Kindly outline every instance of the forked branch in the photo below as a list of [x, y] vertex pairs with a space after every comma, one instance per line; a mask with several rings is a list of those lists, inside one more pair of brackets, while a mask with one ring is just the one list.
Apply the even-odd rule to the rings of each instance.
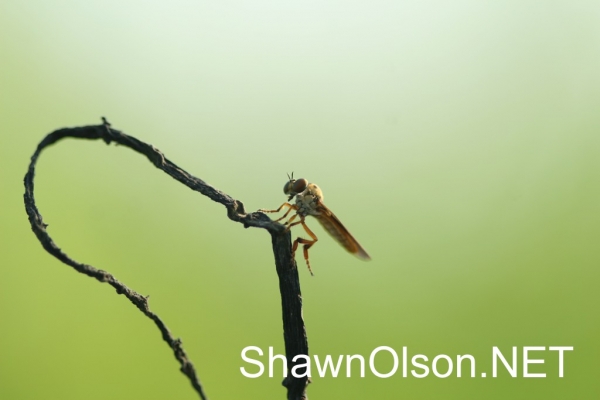
[[24, 181], [25, 187], [24, 201], [27, 214], [33, 231], [44, 248], [51, 254], [77, 271], [114, 287], [118, 294], [123, 294], [145, 315], [155, 323], [180, 364], [180, 370], [186, 376], [202, 400], [207, 398], [194, 367], [183, 348], [181, 340], [173, 336], [163, 321], [149, 309], [148, 298], [129, 288], [108, 272], [73, 260], [57, 246], [47, 232], [45, 224], [36, 206], [34, 196], [34, 183], [35, 167], [40, 154], [47, 147], [65, 138], [94, 139], [101, 139], [108, 144], [115, 142], [146, 156], [156, 167], [190, 188], [225, 206], [229, 219], [242, 224], [245, 228], [254, 227], [266, 229], [270, 234], [280, 286], [286, 355], [288, 362], [288, 376], [282, 384], [288, 389], [287, 398], [291, 400], [306, 399], [305, 389], [308, 383], [308, 378], [295, 378], [289, 374], [295, 364], [292, 360], [296, 355], [303, 354], [308, 355], [308, 346], [302, 314], [302, 301], [297, 267], [292, 255], [291, 235], [284, 226], [269, 219], [264, 213], [256, 212], [247, 214], [241, 201], [236, 200], [200, 179], [193, 176], [169, 160], [156, 148], [133, 137], [111, 128], [110, 124], [103, 118], [103, 124], [99, 125], [59, 129], [47, 135], [39, 144], [33, 155]]

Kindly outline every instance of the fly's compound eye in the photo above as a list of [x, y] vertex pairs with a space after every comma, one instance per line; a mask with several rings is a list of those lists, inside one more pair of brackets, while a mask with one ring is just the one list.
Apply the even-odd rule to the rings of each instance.
[[291, 194], [292, 189], [293, 191], [293, 186], [295, 182], [295, 180], [289, 180], [284, 186], [283, 190], [285, 195], [290, 194]]
[[308, 184], [308, 180], [302, 178], [297, 180], [292, 184], [292, 189], [295, 193], [299, 193], [303, 192], [306, 188]]

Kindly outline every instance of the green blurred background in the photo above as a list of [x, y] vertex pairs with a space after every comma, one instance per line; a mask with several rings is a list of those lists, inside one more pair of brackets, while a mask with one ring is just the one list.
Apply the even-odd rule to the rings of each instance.
[[[393, 378], [314, 378], [308, 392], [310, 399], [357, 398], [388, 399], [600, 399], [599, 361], [600, 251], [600, 3], [592, 1], [235, 2], [50, 1], [2, 2], [0, 6], [0, 321], [0, 399], [197, 399], [155, 326], [112, 288], [79, 274], [47, 254], [31, 233], [22, 202], [22, 180], [31, 154], [44, 135], [60, 127], [98, 124], [103, 114], [118, 129], [156, 146], [178, 165], [245, 203], [247, 210], [277, 207], [284, 199], [282, 189], [288, 171], [321, 185], [328, 205], [370, 253], [374, 260], [367, 264], [345, 253], [314, 220], [309, 223], [321, 239], [311, 252], [314, 279], [299, 260], [310, 352], [317, 355], [361, 354], [367, 357], [375, 347], [385, 345], [429, 356], [471, 354], [477, 358], [478, 378], [402, 378], [400, 371]], [[268, 233], [228, 221], [223, 207], [180, 185], [128, 149], [98, 142], [66, 140], [44, 152], [37, 167], [36, 200], [53, 239], [73, 258], [109, 271], [138, 292], [150, 296], [150, 306], [183, 342], [211, 399], [284, 399], [281, 377], [252, 379], [241, 376], [241, 349], [251, 345], [284, 353], [279, 292]], [[512, 346], [574, 346], [575, 350], [565, 354], [565, 377], [559, 380], [556, 355], [539, 353], [547, 362], [529, 369], [549, 374], [546, 379], [531, 379], [511, 377], [502, 369], [498, 378], [490, 378], [492, 345], [509, 354]]]

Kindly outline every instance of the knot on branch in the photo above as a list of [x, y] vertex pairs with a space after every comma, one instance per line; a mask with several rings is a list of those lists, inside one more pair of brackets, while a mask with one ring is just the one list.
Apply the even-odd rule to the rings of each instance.
[[238, 200], [234, 200], [228, 204], [225, 204], [227, 212], [228, 217], [232, 220], [238, 222], [242, 222], [243, 219], [247, 217], [246, 215], [244, 206], [242, 202]]
[[148, 152], [147, 157], [157, 168], [162, 168], [165, 164], [165, 158], [163, 153], [157, 149], [152, 145], [150, 145], [150, 147], [152, 151]]
[[[106, 271], [102, 270], [97, 270], [96, 273], [96, 279], [101, 282], [108, 282], [113, 281], [115, 280], [114, 276]], [[117, 289], [117, 293], [119, 294], [123, 294], [127, 288], [125, 287], [118, 287]], [[93, 269], [94, 267], [87, 265], [83, 264], [88, 268]]]
[[105, 117], [101, 117], [104, 129], [102, 130], [100, 135], [101, 135], [102, 140], [108, 145], [114, 140], [116, 140], [116, 135], [111, 128], [111, 125]]

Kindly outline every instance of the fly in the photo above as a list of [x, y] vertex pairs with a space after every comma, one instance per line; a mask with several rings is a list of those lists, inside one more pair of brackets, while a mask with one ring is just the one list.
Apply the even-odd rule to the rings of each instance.
[[[258, 210], [267, 213], [273, 213], [281, 211], [284, 208], [289, 208], [284, 215], [275, 221], [280, 221], [286, 218], [293, 211], [297, 211], [284, 223], [288, 231], [292, 227], [300, 224], [312, 239], [306, 239], [299, 237], [294, 240], [292, 250], [292, 256], [294, 256], [299, 244], [303, 244], [303, 252], [306, 263], [310, 273], [314, 275], [310, 265], [308, 251], [318, 240], [317, 236], [308, 228], [305, 222], [305, 218], [310, 215], [316, 218], [330, 235], [349, 252], [364, 260], [371, 260], [370, 256], [328, 207], [323, 203], [323, 194], [321, 189], [314, 183], [310, 183], [305, 179], [293, 179], [293, 173], [284, 187], [284, 192], [288, 197], [288, 201], [283, 203], [278, 209], [272, 210]], [[290, 203], [295, 196], [295, 204]], [[295, 221], [298, 217], [299, 221]]]

